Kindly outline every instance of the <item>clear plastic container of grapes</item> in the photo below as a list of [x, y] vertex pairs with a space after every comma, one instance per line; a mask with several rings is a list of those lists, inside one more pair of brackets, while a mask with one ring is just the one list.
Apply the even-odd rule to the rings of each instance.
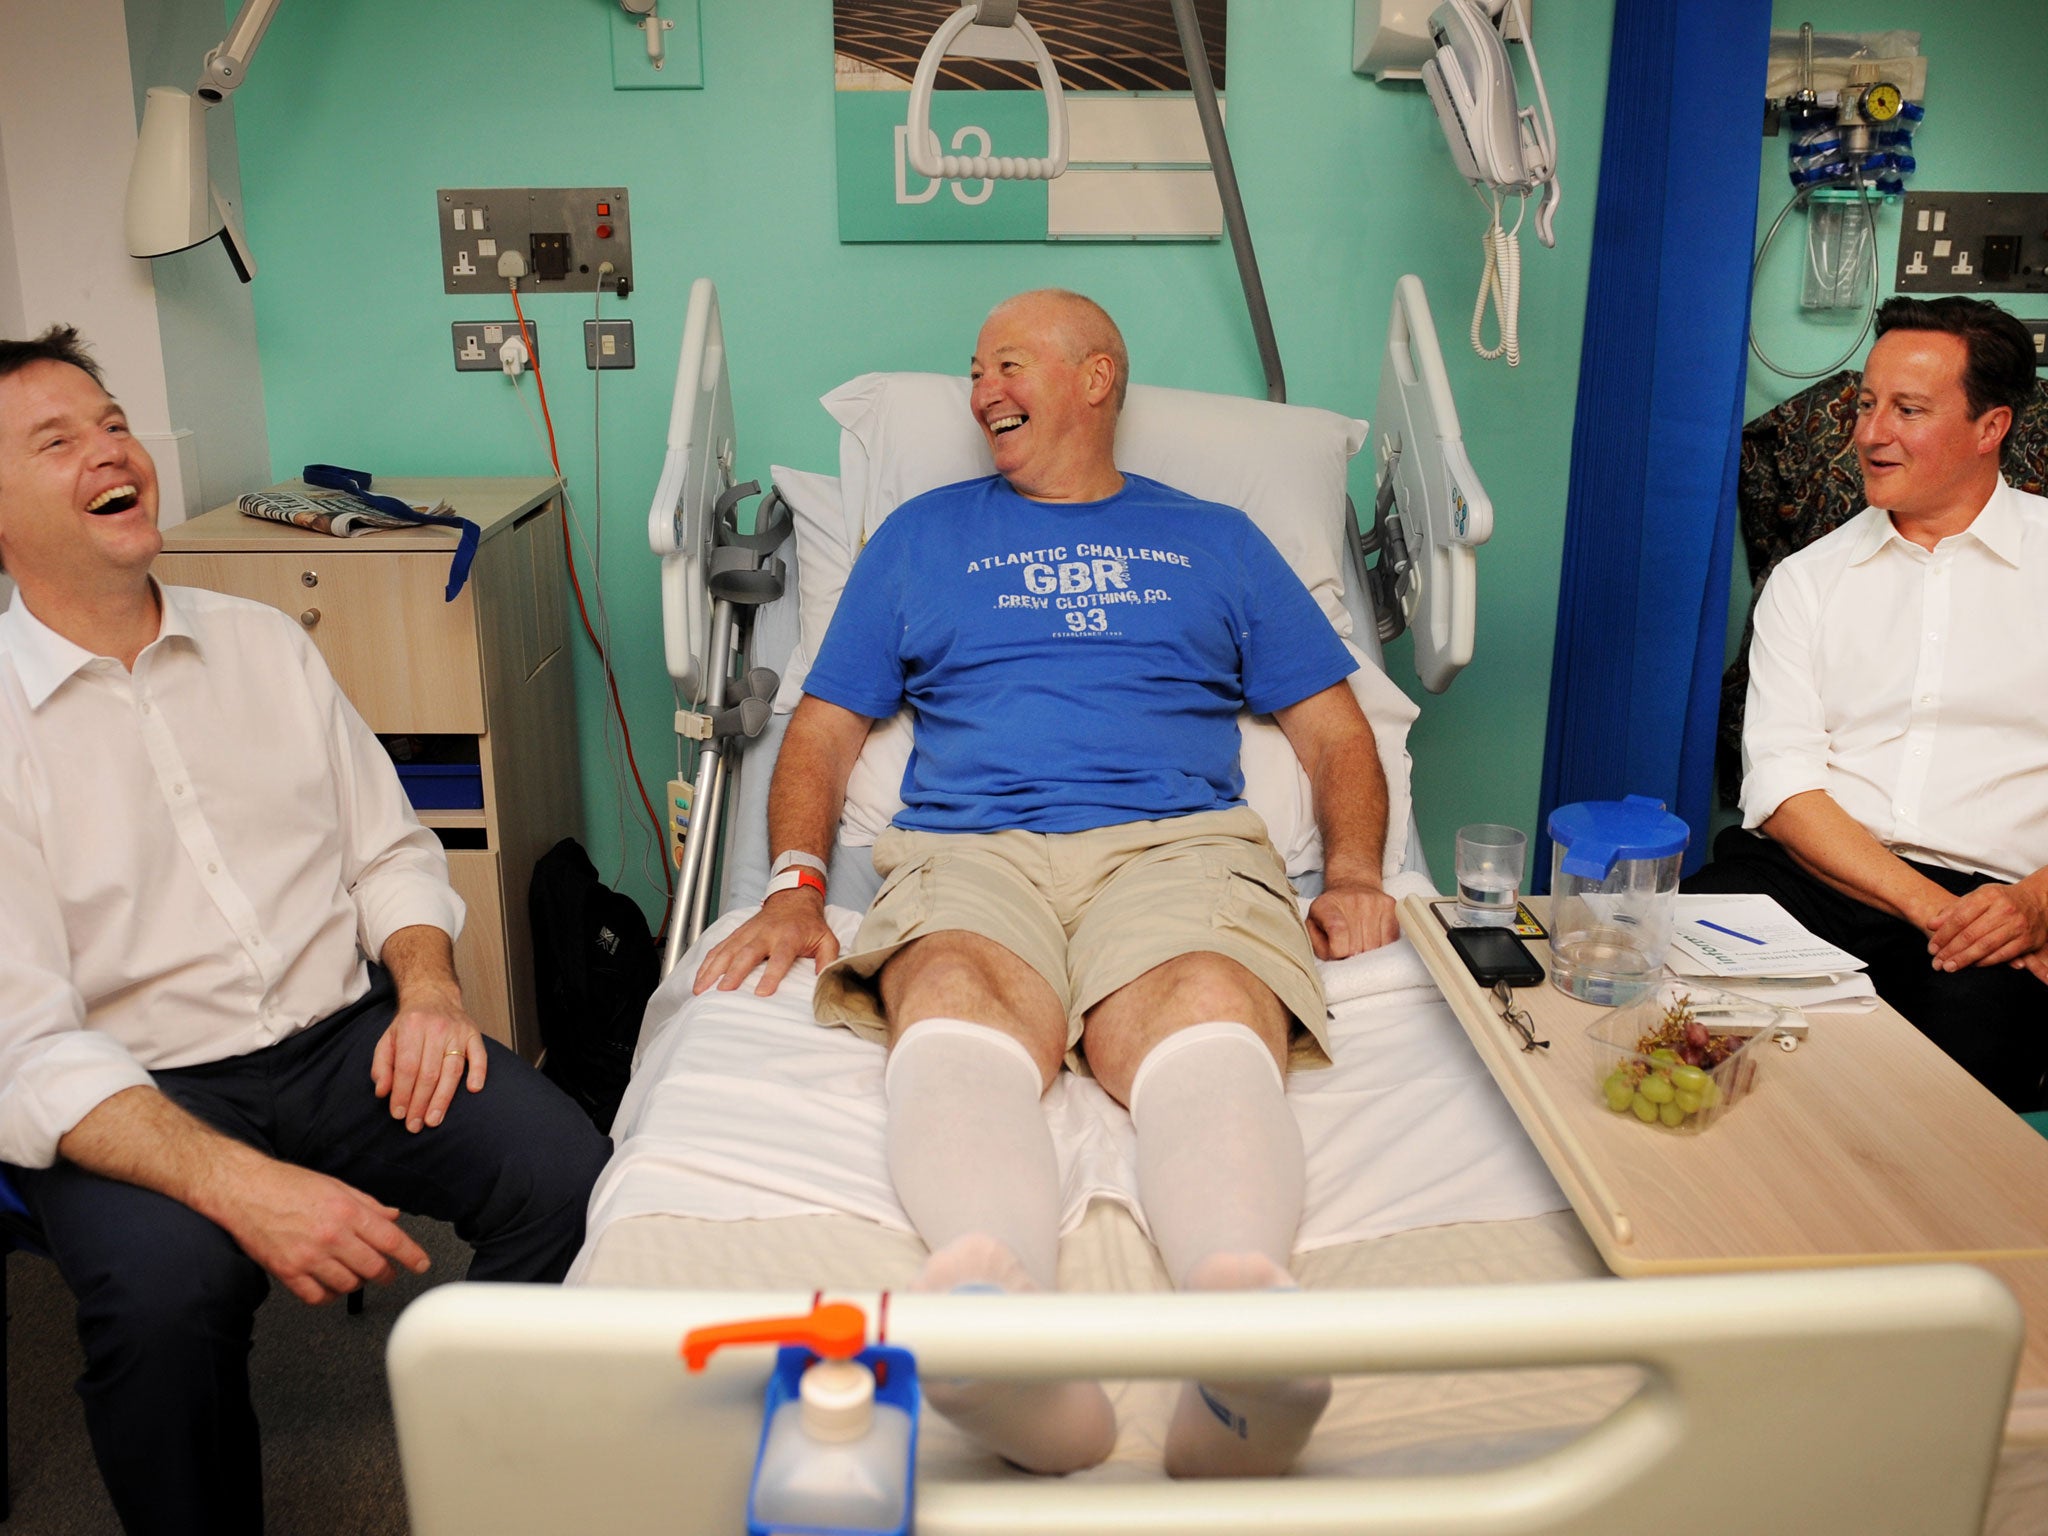
[[1695, 982], [1665, 979], [1646, 998], [1600, 1015], [1587, 1030], [1598, 1049], [1594, 1091], [1609, 1111], [1650, 1128], [1683, 1134], [1706, 1131], [1755, 1087], [1767, 1045], [1788, 1015], [1779, 1008]]

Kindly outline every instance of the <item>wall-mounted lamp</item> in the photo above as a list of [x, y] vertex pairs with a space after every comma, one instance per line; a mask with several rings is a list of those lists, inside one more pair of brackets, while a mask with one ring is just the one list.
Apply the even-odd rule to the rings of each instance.
[[200, 79], [192, 95], [170, 87], [149, 87], [126, 195], [125, 234], [129, 254], [143, 260], [186, 250], [220, 235], [239, 278], [248, 283], [257, 271], [241, 224], [209, 180], [204, 115], [242, 83], [248, 66], [280, 0], [246, 0], [225, 39], [206, 55]]

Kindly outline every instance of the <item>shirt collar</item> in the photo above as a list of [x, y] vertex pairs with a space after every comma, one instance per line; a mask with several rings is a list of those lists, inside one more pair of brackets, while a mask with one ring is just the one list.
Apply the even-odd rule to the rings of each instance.
[[[2024, 527], [2010, 485], [2001, 477], [1986, 503], [1964, 532], [1950, 538], [1972, 536], [2004, 564], [2019, 567]], [[1927, 553], [1897, 530], [1888, 511], [1873, 507], [1861, 515], [1866, 521], [1849, 563], [1862, 564], [1894, 540], [1910, 550]]]
[[[0, 612], [0, 653], [11, 655], [30, 710], [36, 710], [73, 676], [99, 658], [94, 653], [56, 633], [34, 616], [18, 591], [6, 612]], [[198, 646], [198, 638], [190, 623], [189, 615], [172, 595], [174, 590], [152, 580], [160, 602], [161, 624], [156, 643], [176, 635]]]

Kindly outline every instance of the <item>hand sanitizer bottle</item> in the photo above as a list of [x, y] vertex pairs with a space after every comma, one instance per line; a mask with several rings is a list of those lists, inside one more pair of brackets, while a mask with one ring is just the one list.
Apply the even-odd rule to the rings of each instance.
[[[818, 1306], [806, 1317], [776, 1318], [692, 1331], [683, 1344], [685, 1360], [696, 1371], [720, 1345], [769, 1342], [787, 1346], [769, 1390], [770, 1415], [764, 1431], [749, 1502], [748, 1530], [758, 1536], [771, 1536], [780, 1531], [878, 1536], [908, 1529], [914, 1437], [914, 1413], [895, 1402], [877, 1400], [876, 1373], [861, 1359], [866, 1319], [857, 1307], [837, 1303]], [[898, 1349], [877, 1349], [874, 1356], [896, 1358], [915, 1408], [915, 1363]], [[791, 1396], [788, 1372], [803, 1366]]]
[[874, 1373], [855, 1360], [825, 1360], [813, 1365], [801, 1379], [798, 1400], [779, 1405], [768, 1428], [755, 1477], [752, 1518], [762, 1528], [794, 1527], [873, 1532], [897, 1530], [905, 1522], [911, 1427], [909, 1415], [901, 1408], [875, 1401]]

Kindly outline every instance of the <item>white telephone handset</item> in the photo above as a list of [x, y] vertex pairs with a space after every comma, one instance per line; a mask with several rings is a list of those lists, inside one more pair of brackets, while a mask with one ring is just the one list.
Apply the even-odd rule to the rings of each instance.
[[[1522, 0], [1511, 0], [1541, 107], [1541, 122], [1535, 109], [1518, 107], [1512, 68], [1501, 35], [1478, 0], [1442, 0], [1429, 18], [1435, 53], [1421, 68], [1422, 77], [1459, 172], [1489, 201], [1493, 216], [1483, 238], [1487, 261], [1470, 333], [1475, 351], [1488, 359], [1505, 355], [1510, 366], [1518, 366], [1519, 246], [1516, 231], [1501, 227], [1498, 205], [1503, 194], [1526, 197], [1541, 188], [1544, 193], [1536, 214], [1537, 237], [1546, 247], [1555, 245], [1553, 217], [1561, 193], [1556, 176], [1556, 135]], [[1494, 299], [1499, 319], [1499, 344], [1489, 350], [1481, 341], [1481, 324], [1488, 298]]]

